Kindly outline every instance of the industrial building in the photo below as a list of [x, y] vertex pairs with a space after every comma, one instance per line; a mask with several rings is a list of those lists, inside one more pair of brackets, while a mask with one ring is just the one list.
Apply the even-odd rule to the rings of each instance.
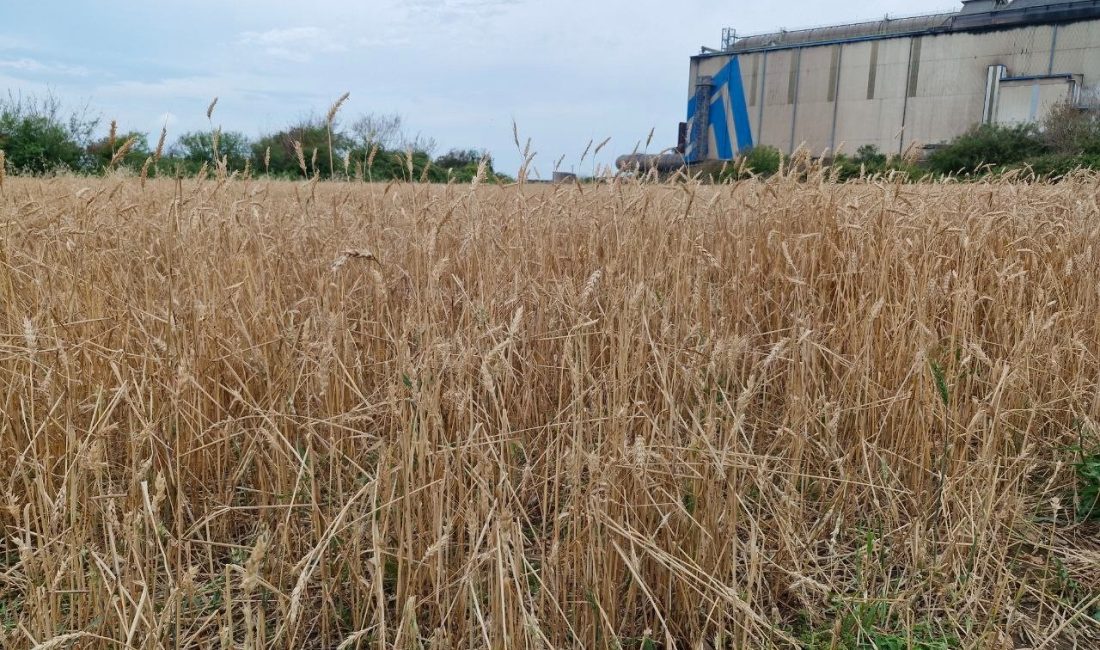
[[873, 145], [884, 153], [902, 153], [910, 146], [944, 144], [978, 124], [1014, 124], [1040, 121], [1054, 104], [1093, 97], [1100, 86], [1100, 0], [967, 0], [958, 12], [743, 37], [726, 29], [721, 49], [707, 49], [691, 59], [687, 122], [681, 125], [680, 153], [688, 163], [730, 159], [757, 145], [770, 145], [788, 154], [803, 145], [816, 154]]

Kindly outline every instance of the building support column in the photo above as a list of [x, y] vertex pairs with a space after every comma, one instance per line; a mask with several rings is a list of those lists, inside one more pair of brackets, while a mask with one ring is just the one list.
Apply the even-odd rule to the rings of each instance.
[[793, 155], [796, 148], [795, 140], [798, 111], [799, 91], [802, 53], [803, 49], [800, 46], [794, 59], [791, 84], [793, 92], [789, 88], [789, 98], [793, 105], [790, 134], [790, 142], [789, 155]]
[[840, 85], [843, 68], [843, 56], [844, 50], [843, 45], [836, 45], [837, 51], [834, 61], [835, 69], [835, 75], [834, 84], [831, 89], [832, 93], [832, 99], [834, 103], [829, 147], [831, 156], [836, 157], [836, 134], [837, 130], [840, 98]]
[[989, 125], [996, 122], [999, 99], [999, 89], [1001, 80], [1007, 75], [1007, 67], [1003, 65], [992, 65], [988, 67], [982, 122], [983, 125]]
[[908, 115], [909, 99], [916, 96], [919, 77], [919, 64], [921, 53], [921, 37], [917, 36], [909, 39], [909, 52], [907, 74], [907, 82], [905, 96], [903, 103], [902, 122], [899, 138], [898, 155], [903, 155], [905, 146], [906, 132], [908, 125]]
[[1059, 26], [1061, 25], [1055, 24], [1052, 30], [1052, 37], [1050, 54], [1047, 75], [1053, 75], [1056, 51], [1058, 42]]
[[756, 143], [762, 142], [764, 137], [764, 126], [765, 106], [767, 99], [766, 93], [767, 87], [767, 74], [768, 52], [766, 49], [763, 54], [762, 72], [760, 82], [758, 101], [758, 109], [757, 134]]

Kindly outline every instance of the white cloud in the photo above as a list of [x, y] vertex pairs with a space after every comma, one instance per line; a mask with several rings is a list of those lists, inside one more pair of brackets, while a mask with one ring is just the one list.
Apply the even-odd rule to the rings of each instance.
[[407, 6], [417, 11], [439, 15], [458, 16], [496, 15], [509, 8], [523, 3], [523, 0], [407, 0]]
[[232, 81], [218, 76], [192, 76], [188, 77], [169, 78], [150, 82], [130, 80], [117, 82], [100, 88], [100, 93], [113, 98], [170, 99], [179, 98], [203, 98], [210, 99], [223, 94], [232, 87]]
[[329, 93], [319, 92], [312, 94], [287, 85], [280, 76], [235, 72], [230, 73], [167, 78], [152, 80], [125, 80], [94, 87], [93, 97], [107, 97], [113, 106], [127, 105], [145, 107], [148, 111], [140, 119], [144, 122], [152, 114], [159, 115], [156, 131], [168, 120], [169, 126], [189, 124], [191, 119], [199, 115], [205, 123], [205, 111], [213, 97], [219, 97], [215, 120], [227, 110], [255, 110], [259, 107], [278, 105], [292, 106], [298, 109], [323, 105], [330, 100]]
[[246, 31], [241, 34], [241, 42], [247, 45], [280, 46], [288, 46], [323, 39], [326, 35], [326, 31], [316, 27], [298, 27], [285, 29], [274, 29], [263, 32]]
[[27, 97], [33, 97], [38, 96], [43, 97], [48, 96], [55, 90], [50, 85], [39, 81], [30, 81], [9, 76], [0, 71], [0, 88], [6, 88], [10, 92]]
[[262, 32], [248, 31], [241, 33], [239, 41], [242, 45], [249, 47], [259, 47], [266, 56], [290, 62], [303, 63], [311, 61], [314, 54], [343, 52], [349, 50], [341, 38], [324, 29], [306, 26], [282, 29], [274, 29]]
[[393, 47], [403, 47], [411, 45], [415, 42], [410, 36], [392, 35], [385, 36], [371, 37], [364, 37], [357, 40], [356, 44], [361, 47], [371, 49], [381, 49]]
[[73, 66], [55, 63], [44, 63], [35, 59], [25, 57], [13, 59], [0, 59], [0, 69], [5, 69], [22, 72], [41, 74], [52, 74], [70, 76], [85, 77], [89, 75], [88, 69], [81, 66]]

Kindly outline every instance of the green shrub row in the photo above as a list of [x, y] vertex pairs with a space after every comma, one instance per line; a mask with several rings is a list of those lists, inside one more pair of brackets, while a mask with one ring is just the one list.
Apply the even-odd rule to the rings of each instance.
[[[182, 134], [171, 145], [151, 144], [145, 133], [119, 132], [113, 122], [108, 136], [92, 137], [100, 128], [100, 121], [84, 112], [64, 114], [56, 98], [34, 99], [10, 95], [0, 99], [0, 150], [5, 152], [7, 171], [13, 174], [38, 175], [62, 171], [95, 174], [122, 167], [151, 175], [192, 175], [214, 171], [223, 164], [227, 172], [248, 172], [284, 178], [313, 177], [388, 181], [393, 179], [470, 182], [477, 174], [484, 159], [488, 179], [508, 180], [494, 171], [487, 153], [476, 150], [453, 150], [434, 158], [429, 151], [435, 146], [418, 137], [406, 144], [393, 135], [379, 142], [361, 129], [345, 132], [337, 130], [330, 134], [327, 120], [318, 117], [306, 118], [284, 129], [252, 140], [239, 132], [197, 131]], [[392, 130], [400, 127], [400, 118], [390, 116]]]
[[[831, 160], [831, 169], [839, 181], [891, 172], [900, 172], [914, 179], [925, 177], [977, 177], [1014, 171], [1028, 172], [1043, 178], [1056, 178], [1078, 170], [1100, 170], [1100, 109], [1068, 104], [1057, 106], [1041, 124], [976, 126], [947, 144], [933, 149], [922, 161], [903, 156], [888, 156], [871, 145], [861, 147], [854, 156], [836, 155]], [[763, 176], [774, 174], [781, 168], [783, 156], [779, 150], [769, 146], [760, 146], [751, 150], [731, 167], [726, 177], [754, 175]]]

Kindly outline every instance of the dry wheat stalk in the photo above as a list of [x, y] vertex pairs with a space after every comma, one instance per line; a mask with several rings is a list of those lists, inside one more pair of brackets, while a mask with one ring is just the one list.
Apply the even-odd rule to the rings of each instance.
[[302, 143], [299, 141], [294, 141], [294, 147], [296, 158], [303, 175], [308, 177], [309, 173], [307, 167]]
[[[330, 168], [330, 178], [334, 176], [333, 138], [332, 137], [335, 120], [340, 109], [350, 96], [350, 92], [345, 92], [331, 106], [326, 116], [326, 127], [328, 143], [328, 149]], [[348, 164], [345, 161], [345, 173]]]
[[96, 636], [86, 632], [77, 632], [73, 633], [64, 634], [54, 637], [47, 641], [34, 645], [32, 650], [54, 650], [69, 647], [79, 640]]
[[149, 170], [154, 163], [154, 158], [150, 155], [143, 164], [139, 175], [141, 186], [144, 189], [145, 188]]
[[220, 149], [221, 127], [214, 129], [211, 135], [211, 151], [212, 157], [215, 162], [219, 161], [221, 157]]
[[367, 168], [368, 172], [372, 169], [375, 159], [379, 151], [379, 146], [376, 144], [371, 147], [366, 163]]
[[1092, 448], [1100, 418], [1100, 254], [1096, 254], [1095, 175], [1075, 175], [1051, 185], [1011, 177], [970, 183], [909, 185], [882, 178], [835, 185], [818, 162], [799, 157], [788, 174], [712, 187], [686, 177], [666, 186], [622, 178], [600, 186], [491, 185], [479, 171], [476, 191], [440, 186], [307, 183], [56, 177], [11, 179], [0, 199], [0, 321], [7, 325], [0, 374], [5, 416], [0, 431], [0, 544], [6, 550], [0, 601], [10, 603], [0, 645], [252, 647], [558, 648], [628, 646], [754, 648], [891, 644], [967, 648], [1097, 646], [1097, 529], [1080, 504], [1076, 447]]
[[336, 117], [343, 104], [350, 98], [350, 92], [346, 92], [338, 98], [330, 107], [326, 115], [326, 123], [331, 131], [335, 121]]
[[160, 134], [153, 154], [154, 164], [160, 161], [163, 155], [167, 134], [167, 127], [163, 126]]
[[120, 162], [121, 162], [130, 151], [137, 140], [137, 136], [132, 136], [123, 143], [113, 155], [109, 163], [108, 167], [112, 169]]

